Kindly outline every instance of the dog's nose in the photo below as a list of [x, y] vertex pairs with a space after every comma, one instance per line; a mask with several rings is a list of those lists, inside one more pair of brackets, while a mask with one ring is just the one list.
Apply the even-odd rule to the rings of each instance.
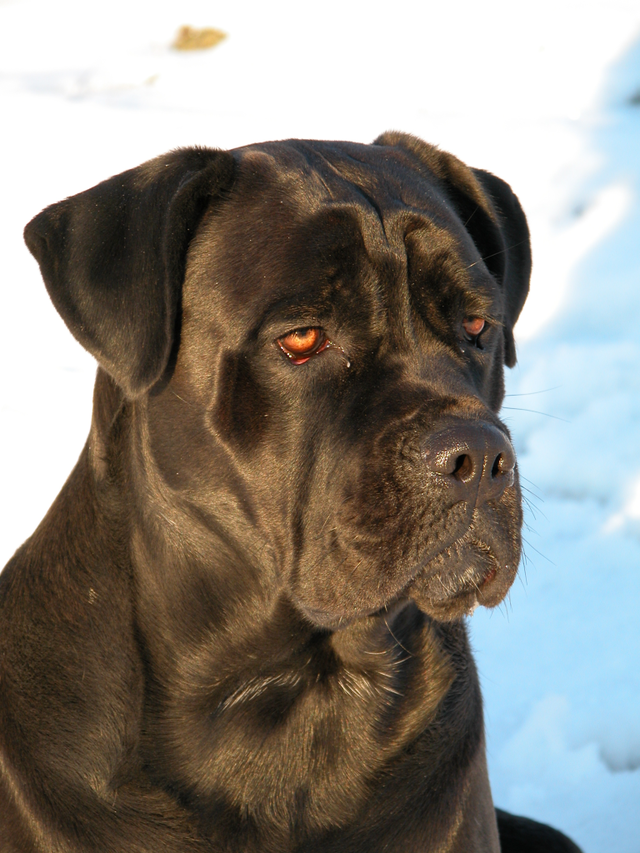
[[494, 425], [459, 420], [450, 422], [438, 432], [427, 437], [422, 444], [422, 453], [428, 470], [442, 478], [458, 500], [473, 501], [477, 504], [490, 500], [498, 499], [514, 481], [515, 455], [512, 445], [504, 433]]

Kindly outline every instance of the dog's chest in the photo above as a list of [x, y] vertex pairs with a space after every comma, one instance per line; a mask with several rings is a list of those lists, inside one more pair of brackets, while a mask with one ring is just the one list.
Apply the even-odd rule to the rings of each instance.
[[[321, 835], [353, 824], [380, 784], [379, 772], [417, 749], [426, 731], [431, 731], [430, 750], [445, 753], [449, 747], [444, 729], [440, 746], [436, 744], [444, 702], [454, 681], [466, 676], [456, 671], [455, 656], [444, 647], [439, 631], [410, 605], [419, 627], [403, 631], [401, 645], [381, 622], [365, 637], [361, 627], [302, 645], [279, 666], [252, 666], [246, 661], [258, 658], [257, 647], [276, 642], [268, 630], [256, 644], [244, 643], [244, 657], [238, 648], [225, 650], [224, 661], [206, 666], [202, 647], [188, 668], [163, 675], [171, 681], [160, 704], [156, 693], [148, 707], [148, 764], [157, 781], [177, 789], [202, 820], [207, 832], [216, 832], [221, 813], [240, 828], [239, 835], [248, 838], [258, 825], [265, 837], [278, 836], [281, 850], [293, 849], [305, 837]], [[239, 668], [232, 676], [230, 660]], [[421, 782], [429, 787], [428, 772]], [[394, 800], [387, 790], [387, 802]]]

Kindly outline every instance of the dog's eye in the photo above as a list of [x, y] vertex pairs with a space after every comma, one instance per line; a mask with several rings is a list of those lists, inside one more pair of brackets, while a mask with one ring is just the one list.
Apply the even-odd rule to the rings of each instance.
[[478, 344], [478, 341], [482, 333], [486, 327], [486, 323], [484, 319], [476, 316], [477, 317], [465, 317], [462, 322], [465, 338], [471, 343]]
[[277, 344], [285, 355], [295, 364], [303, 364], [313, 356], [321, 352], [329, 346], [329, 341], [322, 329], [315, 327], [309, 327], [293, 330], [281, 338], [277, 339]]

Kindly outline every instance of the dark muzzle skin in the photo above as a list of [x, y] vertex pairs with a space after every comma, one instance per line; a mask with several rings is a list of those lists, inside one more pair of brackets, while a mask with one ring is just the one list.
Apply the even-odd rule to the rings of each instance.
[[421, 447], [427, 473], [439, 475], [451, 491], [453, 498], [473, 505], [482, 504], [489, 500], [498, 500], [506, 489], [514, 486], [516, 460], [512, 444], [502, 430], [490, 424], [471, 424], [460, 418], [443, 423], [439, 431], [428, 436]]
[[4, 853], [187, 853], [499, 852], [500, 845], [486, 768], [480, 691], [463, 620], [476, 606], [499, 604], [514, 579], [520, 554], [520, 490], [513, 446], [498, 414], [504, 393], [503, 366], [516, 363], [512, 330], [527, 293], [530, 259], [525, 217], [507, 184], [411, 137], [388, 133], [371, 145], [290, 140], [226, 152], [183, 148], [42, 211], [24, 231], [54, 303], [74, 335], [99, 360], [91, 435], [74, 472], [37, 532], [17, 553], [0, 578], [0, 823]]

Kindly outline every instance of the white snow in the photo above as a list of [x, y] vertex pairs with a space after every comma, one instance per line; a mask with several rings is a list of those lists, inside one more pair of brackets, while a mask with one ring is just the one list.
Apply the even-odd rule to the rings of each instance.
[[[370, 140], [389, 127], [412, 132], [511, 182], [530, 218], [535, 264], [531, 297], [518, 327], [519, 364], [509, 375], [504, 417], [513, 431], [528, 502], [525, 558], [509, 600], [494, 612], [477, 610], [470, 623], [485, 695], [490, 772], [497, 805], [554, 824], [573, 836], [587, 853], [640, 853], [640, 177], [640, 105], [631, 102], [640, 89], [640, 7], [635, 0], [540, 0], [535, 5], [503, 0], [435, 2], [428, 0], [362, 4], [347, 0], [307, 4], [278, 0], [184, 0], [180, 3], [116, 0], [101, 4], [77, 0], [0, 0], [0, 114], [3, 123], [0, 216], [2, 303], [0, 433], [2, 480], [0, 499], [0, 565], [33, 530], [69, 473], [88, 431], [94, 363], [72, 339], [49, 303], [35, 263], [22, 243], [21, 228], [40, 208], [177, 145], [202, 144], [224, 147], [289, 136]], [[211, 51], [183, 55], [169, 47], [182, 24], [222, 28], [229, 37]]]

